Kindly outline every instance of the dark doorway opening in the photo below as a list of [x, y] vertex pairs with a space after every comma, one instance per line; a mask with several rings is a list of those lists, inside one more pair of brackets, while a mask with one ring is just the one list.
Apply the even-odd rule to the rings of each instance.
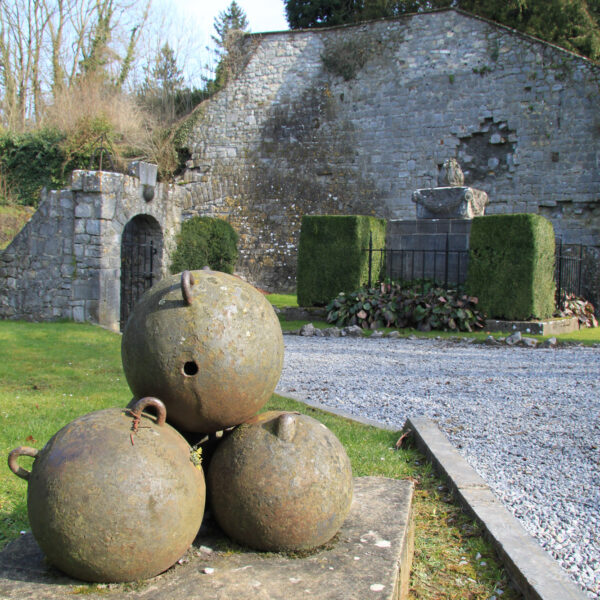
[[121, 249], [121, 295], [120, 330], [122, 331], [135, 304], [142, 294], [153, 285], [160, 273], [160, 265], [162, 257], [162, 232], [159, 223], [152, 217], [148, 215], [138, 215], [127, 223], [123, 231]]

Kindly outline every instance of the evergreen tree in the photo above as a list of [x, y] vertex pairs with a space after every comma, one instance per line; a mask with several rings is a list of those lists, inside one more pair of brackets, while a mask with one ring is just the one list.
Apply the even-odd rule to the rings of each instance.
[[218, 58], [214, 79], [207, 82], [206, 89], [211, 94], [216, 92], [224, 86], [229, 76], [235, 70], [239, 52], [238, 43], [243, 32], [247, 31], [249, 24], [245, 13], [235, 0], [232, 1], [227, 10], [221, 11], [214, 21], [213, 26], [217, 35], [211, 36], [216, 46]]
[[243, 9], [237, 4], [236, 0], [232, 0], [231, 4], [225, 11], [221, 11], [218, 16], [214, 18], [213, 26], [217, 35], [210, 36], [217, 46], [217, 50], [220, 56], [227, 52], [227, 42], [228, 34], [232, 31], [247, 31], [249, 24], [246, 15]]
[[146, 107], [162, 121], [173, 122], [176, 117], [176, 96], [183, 88], [183, 78], [182, 71], [177, 64], [177, 60], [174, 51], [167, 42], [160, 49], [154, 59], [152, 66], [147, 68], [145, 81], [142, 86], [141, 98]]

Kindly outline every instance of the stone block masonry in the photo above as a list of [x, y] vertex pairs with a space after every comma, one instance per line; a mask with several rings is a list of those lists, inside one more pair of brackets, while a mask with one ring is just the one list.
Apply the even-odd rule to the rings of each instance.
[[[237, 271], [255, 285], [270, 291], [290, 291], [296, 288], [296, 261], [301, 219], [304, 214], [364, 214], [395, 220], [413, 220], [417, 214], [411, 198], [414, 190], [435, 187], [447, 159], [456, 159], [464, 169], [464, 185], [485, 191], [490, 198], [485, 214], [531, 212], [548, 217], [565, 245], [582, 244], [593, 247], [585, 255], [586, 280], [594, 283], [588, 297], [598, 299], [600, 238], [600, 68], [589, 61], [545, 43], [460, 11], [450, 9], [338, 28], [249, 35], [243, 38], [243, 61], [226, 87], [197, 109], [195, 124], [186, 143], [190, 158], [178, 185], [158, 185], [153, 201], [145, 202], [138, 178], [112, 173], [75, 171], [70, 189], [46, 194], [31, 221], [0, 256], [0, 318], [47, 320], [63, 318], [96, 322], [113, 329], [119, 328], [123, 268], [121, 251], [125, 227], [136, 222], [135, 240], [151, 233], [156, 250], [156, 277], [167, 272], [181, 221], [196, 215], [225, 218], [240, 236]], [[421, 244], [432, 231], [418, 231], [414, 237]], [[451, 244], [459, 244], [464, 232], [452, 232]]]
[[49, 321], [63, 318], [97, 323], [118, 331], [121, 293], [121, 243], [123, 231], [127, 223], [136, 216], [143, 215], [156, 221], [160, 227], [161, 235], [160, 254], [157, 258], [157, 275], [166, 273], [180, 221], [185, 192], [177, 187], [157, 186], [157, 201], [145, 203], [139, 179], [115, 173], [88, 171], [74, 171], [70, 189], [44, 194], [38, 209], [29, 222], [0, 256], [0, 318]]
[[435, 186], [441, 166], [449, 158], [456, 158], [464, 169], [466, 185], [485, 190], [491, 200], [486, 213], [538, 212], [550, 219], [565, 242], [600, 246], [600, 191], [599, 68], [586, 59], [469, 14], [452, 9], [346, 27], [247, 36], [247, 66], [226, 88], [205, 104], [203, 114], [187, 141], [192, 156], [184, 177], [192, 202], [186, 213], [226, 217], [241, 235], [240, 271], [264, 288], [281, 290], [294, 288], [298, 236], [302, 214], [366, 214], [395, 219], [415, 219], [412, 191]]

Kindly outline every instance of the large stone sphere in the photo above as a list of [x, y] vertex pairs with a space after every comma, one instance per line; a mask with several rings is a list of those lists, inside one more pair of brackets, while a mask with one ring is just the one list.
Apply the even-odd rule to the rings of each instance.
[[236, 277], [216, 271], [202, 270], [166, 277], [145, 293], [135, 306], [124, 330], [122, 342], [122, 361], [127, 380], [135, 398], [151, 395], [159, 397], [167, 407], [170, 423], [185, 431], [210, 433], [237, 425], [256, 414], [272, 395], [280, 376], [283, 364], [283, 338], [279, 322], [272, 306], [258, 290]]
[[215, 452], [207, 472], [207, 488], [213, 513], [218, 523], [227, 535], [238, 543], [258, 550], [277, 551], [293, 551], [313, 549], [327, 542], [336, 534], [350, 510], [353, 487], [350, 461], [342, 445], [334, 434], [318, 421], [302, 414], [279, 412], [267, 412], [238, 427], [225, 437]]
[[9, 464], [22, 454], [36, 456], [30, 472], [10, 467], [28, 480], [27, 502], [29, 519], [33, 535], [50, 563], [74, 578], [95, 582], [113, 582], [136, 581], [154, 576], [169, 568], [184, 554], [198, 533], [204, 512], [206, 490], [203, 472], [195, 454], [180, 434], [167, 424], [141, 412], [137, 417], [127, 409], [111, 408], [79, 417], [57, 432], [39, 452], [29, 448], [19, 448], [12, 452]]

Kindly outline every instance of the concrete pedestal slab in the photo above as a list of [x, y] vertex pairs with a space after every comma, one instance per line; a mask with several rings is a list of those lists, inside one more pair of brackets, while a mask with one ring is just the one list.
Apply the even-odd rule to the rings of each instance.
[[315, 600], [335, 599], [356, 600], [403, 600], [408, 597], [408, 582], [413, 549], [413, 528], [411, 514], [413, 486], [410, 482], [377, 477], [354, 478], [354, 498], [349, 516], [332, 542], [308, 556], [297, 557], [279, 554], [227, 549], [227, 540], [210, 522], [204, 525], [198, 537], [181, 562], [158, 577], [140, 583], [103, 585], [87, 584], [69, 578], [47, 564], [32, 535], [26, 534], [9, 544], [0, 554], [0, 599], [71, 600], [80, 596], [91, 599], [118, 598], [152, 600], [232, 600], [293, 600], [304, 598]]

